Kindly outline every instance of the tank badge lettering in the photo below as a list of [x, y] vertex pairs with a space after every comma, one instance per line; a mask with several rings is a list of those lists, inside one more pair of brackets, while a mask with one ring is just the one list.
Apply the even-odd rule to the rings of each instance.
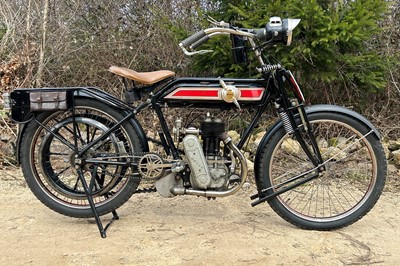
[[226, 85], [225, 87], [220, 89], [220, 94], [222, 99], [226, 102], [231, 103], [235, 101], [236, 100], [240, 99], [240, 90], [236, 87], [232, 85]]

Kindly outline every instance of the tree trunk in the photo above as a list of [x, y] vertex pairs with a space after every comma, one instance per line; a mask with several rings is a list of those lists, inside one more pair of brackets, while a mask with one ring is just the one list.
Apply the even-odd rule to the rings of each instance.
[[38, 68], [36, 79], [36, 86], [41, 88], [43, 80], [43, 75], [45, 64], [45, 52], [46, 42], [47, 26], [48, 20], [49, 4], [49, 0], [44, 0], [43, 18], [42, 27], [42, 38], [40, 48], [40, 50]]
[[33, 65], [32, 67], [31, 52], [31, 0], [28, 0], [27, 6], [26, 23], [25, 42], [23, 54], [24, 58], [24, 62], [26, 63], [27, 69], [26, 75], [22, 83], [21, 84], [22, 87], [25, 87], [32, 82], [31, 77], [32, 79], [32, 71]]

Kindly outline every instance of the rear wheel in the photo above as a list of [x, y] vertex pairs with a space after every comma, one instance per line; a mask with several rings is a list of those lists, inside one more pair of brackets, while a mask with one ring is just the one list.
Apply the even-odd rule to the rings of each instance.
[[[356, 120], [344, 115], [335, 113], [322, 112], [309, 115], [309, 119], [324, 162], [325, 171], [319, 177], [270, 199], [268, 203], [276, 213], [289, 222], [303, 228], [325, 230], [339, 228], [351, 224], [365, 215], [376, 203], [383, 189], [386, 176], [386, 161], [384, 152], [379, 140], [371, 130]], [[315, 168], [304, 152], [299, 143], [292, 135], [286, 133], [282, 126], [270, 139], [262, 149], [258, 171], [259, 180], [258, 185], [260, 194], [268, 195], [286, 188], [289, 185], [282, 183], [296, 176], [311, 170], [310, 174], [316, 173]], [[309, 137], [303, 132], [303, 138], [309, 147], [311, 146]], [[297, 179], [294, 183], [298, 182], [302, 179]]]
[[40, 201], [53, 210], [67, 216], [76, 217], [92, 217], [93, 215], [82, 184], [77, 173], [77, 168], [81, 169], [87, 184], [91, 186], [95, 205], [99, 214], [101, 215], [111, 212], [119, 207], [128, 200], [135, 191], [140, 181], [137, 171], [125, 165], [135, 152], [141, 152], [142, 148], [136, 132], [132, 126], [127, 121], [106, 138], [89, 149], [83, 156], [79, 157], [77, 152], [97, 139], [119, 121], [123, 119], [123, 115], [117, 111], [102, 103], [87, 99], [76, 99], [75, 105], [75, 119], [70, 111], [38, 114], [37, 119], [42, 125], [32, 121], [27, 127], [22, 139], [21, 159], [22, 169], [27, 183], [32, 191]]

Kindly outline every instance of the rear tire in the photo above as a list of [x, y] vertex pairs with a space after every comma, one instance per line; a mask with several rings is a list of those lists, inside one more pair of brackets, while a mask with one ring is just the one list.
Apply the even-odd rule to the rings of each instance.
[[[387, 167], [384, 151], [379, 140], [371, 130], [358, 121], [348, 116], [336, 113], [320, 112], [308, 116], [327, 170], [322, 175], [306, 183], [270, 199], [268, 203], [277, 214], [290, 223], [305, 229], [328, 230], [343, 227], [353, 223], [368, 213], [380, 197], [385, 183]], [[267, 142], [265, 146], [259, 148], [261, 152], [257, 176], [261, 178], [258, 181], [259, 194], [263, 196], [269, 195], [288, 186], [286, 185], [276, 187], [282, 182], [314, 168], [314, 166], [307, 157], [303, 150], [293, 136], [286, 133], [282, 126]], [[310, 146], [309, 138], [303, 133], [303, 137]]]
[[[121, 113], [100, 102], [89, 99], [75, 99], [75, 121], [70, 110], [51, 113], [41, 113], [35, 118], [51, 132], [47, 131], [34, 120], [29, 123], [22, 137], [21, 148], [21, 161], [23, 174], [29, 187], [38, 199], [49, 208], [61, 214], [72, 217], [85, 218], [94, 216], [75, 168], [75, 161], [76, 150], [80, 150], [89, 143], [92, 142], [124, 117]], [[89, 186], [92, 175], [95, 175], [95, 182], [92, 190], [94, 202], [99, 215], [104, 215], [115, 210], [127, 201], [137, 189], [141, 178], [136, 171], [121, 164], [135, 153], [143, 151], [138, 135], [130, 123], [126, 122], [118, 128], [107, 138], [87, 151], [82, 159], [87, 160], [96, 158], [101, 159], [104, 163], [95, 162], [93, 163], [87, 162], [82, 167], [84, 178]]]

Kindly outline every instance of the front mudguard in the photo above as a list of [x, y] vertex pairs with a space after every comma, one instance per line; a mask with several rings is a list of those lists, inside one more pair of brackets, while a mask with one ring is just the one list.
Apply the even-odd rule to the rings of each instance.
[[[345, 115], [354, 119], [358, 121], [368, 128], [373, 131], [374, 135], [380, 140], [380, 135], [379, 131], [375, 128], [369, 120], [360, 114], [352, 110], [340, 106], [324, 104], [319, 105], [313, 105], [306, 108], [305, 109], [307, 115], [322, 112], [326, 112], [337, 113]], [[283, 123], [281, 119], [273, 125], [263, 137], [258, 147], [255, 158], [254, 165], [254, 171], [255, 179], [258, 189], [261, 176], [260, 178], [258, 171], [260, 163], [261, 155], [262, 150], [274, 134], [283, 127]]]
[[[11, 100], [12, 110], [11, 117], [16, 123], [20, 123], [16, 143], [16, 161], [18, 166], [20, 162], [21, 139], [27, 127], [28, 122], [32, 118], [35, 111], [31, 111], [30, 105], [29, 94], [32, 92], [48, 92], [63, 91], [67, 92], [67, 108], [73, 108], [73, 103], [75, 98], [88, 98], [97, 100], [105, 104], [111, 108], [118, 109], [123, 115], [127, 115], [134, 111], [133, 107], [105, 92], [97, 88], [91, 87], [69, 87], [65, 88], [49, 88], [27, 89], [16, 89], [11, 94]], [[129, 121], [132, 126], [136, 131], [145, 153], [149, 151], [148, 140], [142, 127], [135, 117], [132, 117]], [[50, 112], [47, 109], [46, 112]]]

